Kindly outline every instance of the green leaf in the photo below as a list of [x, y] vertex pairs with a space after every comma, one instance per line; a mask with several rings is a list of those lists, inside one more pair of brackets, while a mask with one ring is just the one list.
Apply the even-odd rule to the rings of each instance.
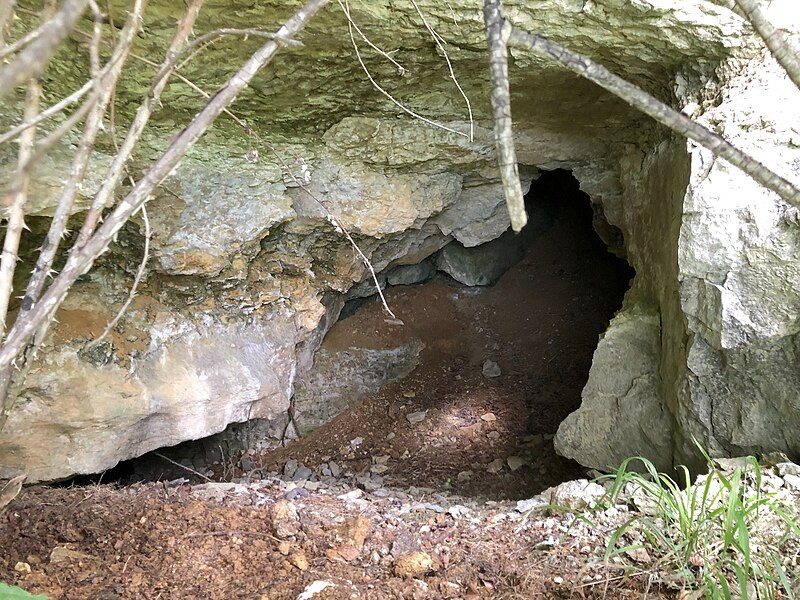
[[33, 595], [18, 587], [8, 585], [0, 582], [0, 600], [47, 600], [47, 597], [43, 595]]

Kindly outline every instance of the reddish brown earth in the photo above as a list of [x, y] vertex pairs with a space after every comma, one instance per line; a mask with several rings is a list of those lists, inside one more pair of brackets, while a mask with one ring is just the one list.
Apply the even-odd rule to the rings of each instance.
[[[207, 499], [206, 491], [183, 484], [169, 486], [153, 483], [117, 489], [108, 485], [70, 489], [26, 488], [0, 520], [0, 579], [55, 599], [73, 600], [160, 599], [295, 599], [316, 580], [333, 584], [313, 598], [317, 600], [439, 598], [639, 598], [643, 592], [639, 582], [602, 567], [602, 542], [595, 536], [567, 534], [570, 516], [527, 521], [506, 503], [470, 507], [468, 514], [459, 516], [427, 510], [406, 496], [375, 497], [369, 495], [350, 501], [319, 491], [287, 501], [284, 482], [263, 482], [221, 499]], [[276, 518], [276, 503], [291, 504], [299, 517], [289, 528]], [[565, 540], [552, 548], [552, 536], [564, 536]], [[652, 589], [648, 598], [664, 597]]]

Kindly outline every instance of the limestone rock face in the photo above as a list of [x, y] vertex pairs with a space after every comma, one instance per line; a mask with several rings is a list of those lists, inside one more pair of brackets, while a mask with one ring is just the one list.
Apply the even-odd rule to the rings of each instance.
[[[796, 456], [800, 453], [800, 354], [800, 219], [797, 208], [789, 206], [723, 161], [713, 161], [705, 151], [692, 151], [692, 173], [684, 203], [685, 211], [679, 247], [681, 309], [685, 315], [689, 349], [685, 384], [679, 390], [676, 415], [681, 436], [680, 452], [690, 452], [690, 434], [701, 439], [719, 455], [740, 455], [768, 448]], [[772, 58], [759, 57], [743, 65], [734, 63], [724, 66], [731, 70], [721, 103], [702, 116], [703, 121], [719, 123], [734, 144], [751, 153], [780, 174], [795, 182], [800, 181], [800, 135], [797, 129], [800, 112], [797, 92]]]
[[[402, 267], [427, 260], [443, 248], [477, 249], [502, 237], [508, 226], [495, 164], [484, 35], [480, 5], [468, 0], [418, 0], [417, 5], [443, 39], [475, 123], [409, 0], [354, 5], [352, 16], [370, 38], [406, 67], [402, 75], [380, 57], [364, 54], [371, 73], [403, 104], [441, 127], [413, 119], [373, 88], [353, 54], [343, 13], [332, 2], [301, 36], [305, 46], [281, 53], [253, 82], [232, 108], [270, 147], [224, 118], [196, 145], [151, 202], [152, 255], [139, 297], [106, 341], [89, 346], [125, 299], [143, 248], [141, 221], [129, 223], [114, 247], [78, 285], [67, 300], [0, 439], [0, 477], [26, 472], [31, 482], [99, 471], [158, 447], [207, 436], [248, 418], [285, 420], [291, 396], [346, 299], [375, 292], [370, 273], [341, 230], [344, 226], [376, 269], [381, 286]], [[524, 185], [537, 177], [538, 169], [571, 168], [594, 204], [598, 232], [617, 254], [625, 255], [638, 272], [624, 309], [598, 347], [583, 407], [562, 426], [557, 440], [561, 451], [589, 465], [604, 466], [629, 452], [641, 452], [663, 465], [690, 455], [690, 433], [721, 454], [771, 448], [797, 454], [798, 400], [798, 215], [733, 169], [674, 138], [603, 90], [540, 58], [514, 50], [510, 71], [517, 151]], [[785, 175], [798, 179], [797, 101], [774, 65], [756, 56], [758, 45], [735, 14], [704, 0], [505, 1], [508, 15], [516, 24], [544, 34], [594, 58], [666, 100], [687, 107]], [[131, 166], [134, 174], [147, 166], [205, 102], [183, 84], [172, 83]], [[298, 3], [236, 0], [206, 5], [195, 28], [200, 33], [223, 26], [275, 29]], [[225, 39], [182, 68], [184, 76], [212, 92], [254, 48], [255, 41]], [[33, 173], [30, 215], [51, 215], [76, 142], [67, 137]], [[182, 3], [151, 0], [138, 52], [156, 60], [167, 43]], [[118, 90], [117, 129], [125, 128], [152, 72], [133, 62]], [[84, 66], [66, 51], [45, 75], [50, 93], [74, 90]], [[98, 146], [75, 211], [84, 210], [113, 152], [106, 138]], [[2, 130], [18, 117], [21, 97], [0, 105]], [[16, 148], [0, 145], [0, 184], [6, 182]], [[600, 422], [605, 433], [593, 450], [579, 432]], [[638, 418], [672, 424], [643, 433]]]
[[581, 408], [567, 417], [560, 426], [555, 441], [556, 451], [587, 466], [603, 470], [613, 470], [627, 457], [644, 455], [652, 458], [659, 469], [666, 470], [672, 466], [671, 445], [672, 431], [667, 411], [660, 399], [660, 382], [657, 370], [660, 363], [661, 335], [659, 315], [653, 311], [632, 308], [621, 311], [612, 321], [597, 347], [587, 383], [583, 391]]

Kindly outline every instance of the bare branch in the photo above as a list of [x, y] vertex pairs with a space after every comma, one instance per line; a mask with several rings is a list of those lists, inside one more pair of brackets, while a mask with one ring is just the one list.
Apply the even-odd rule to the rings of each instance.
[[540, 35], [535, 35], [517, 28], [512, 28], [509, 45], [530, 50], [540, 55], [553, 59], [562, 65], [618, 96], [629, 104], [676, 132], [692, 140], [743, 171], [763, 186], [775, 192], [786, 202], [796, 207], [800, 207], [800, 190], [792, 183], [772, 171], [764, 165], [736, 148], [720, 136], [662, 102], [588, 58], [573, 52]]
[[507, 59], [507, 43], [511, 30], [511, 25], [503, 18], [500, 0], [484, 0], [484, 19], [488, 42], [492, 92], [491, 96], [494, 119], [494, 135], [498, 158], [498, 164], [511, 223], [513, 230], [518, 232], [528, 223], [520, 181], [513, 137]]
[[774, 27], [767, 19], [758, 4], [757, 0], [734, 0], [736, 4], [761, 38], [776, 60], [781, 65], [797, 88], [800, 89], [800, 57], [792, 46], [788, 35], [783, 31]]
[[90, 80], [85, 83], [82, 87], [50, 107], [42, 111], [33, 119], [24, 121], [4, 134], [0, 136], [0, 145], [14, 138], [28, 128], [34, 126], [67, 108], [67, 107], [76, 102], [90, 90], [92, 89], [94, 81]]
[[382, 87], [377, 82], [374, 78], [364, 62], [358, 45], [353, 34], [353, 24], [350, 12], [348, 0], [338, 0], [340, 6], [344, 12], [348, 20], [348, 28], [350, 40], [355, 52], [357, 60], [373, 86], [399, 108], [411, 116], [424, 122], [430, 125], [469, 139], [470, 135], [466, 133], [458, 131], [423, 116], [410, 109], [396, 99]]
[[145, 229], [145, 235], [143, 255], [128, 296], [126, 300], [113, 319], [109, 322], [101, 335], [88, 346], [93, 347], [100, 343], [110, 332], [117, 324], [135, 298], [138, 287], [146, 272], [146, 267], [149, 257], [149, 251], [152, 235], [150, 223], [146, 209], [146, 205], [142, 205], [141, 211]]
[[450, 59], [446, 49], [444, 40], [433, 28], [428, 22], [415, 0], [411, 0], [412, 4], [416, 10], [428, 32], [429, 32], [438, 48], [445, 60], [449, 71], [450, 77], [464, 100], [466, 104], [470, 126], [470, 130], [469, 139], [471, 143], [474, 139], [474, 123], [472, 109], [470, 101], [460, 84], [456, 76]]
[[[99, 255], [104, 252], [125, 223], [151, 196], [156, 188], [175, 168], [186, 153], [208, 129], [219, 115], [230, 105], [258, 72], [262, 68], [272, 60], [282, 45], [277, 41], [271, 40], [255, 52], [238, 71], [214, 95], [204, 108], [195, 117], [173, 140], [165, 152], [148, 170], [143, 177], [114, 210], [82, 248], [73, 248], [63, 269], [40, 299], [23, 318], [18, 318], [0, 350], [0, 396], [3, 400], [3, 410], [0, 416], [0, 429], [4, 424], [13, 403], [13, 396], [8, 393], [15, 360], [29, 344], [31, 339], [40, 327], [48, 323], [76, 279], [90, 268]], [[309, 0], [276, 32], [279, 39], [289, 39], [299, 32], [312, 17], [326, 4], [328, 0]]]
[[[68, 179], [64, 186], [52, 221], [34, 270], [29, 280], [21, 306], [21, 317], [30, 308], [38, 297], [50, 272], [76, 198], [81, 183], [84, 179], [90, 156], [111, 96], [134, 38], [141, 25], [141, 19], [147, 0], [136, 0], [120, 37], [112, 58], [114, 62], [113, 66], [106, 76], [96, 81], [95, 86], [98, 98], [87, 117], [85, 127], [77, 148]], [[97, 55], [92, 60], [92, 69], [99, 77], [100, 71]], [[91, 46], [96, 48], [99, 44], [99, 36], [96, 27]]]
[[[8, 205], [6, 231], [0, 263], [0, 341], [5, 330], [5, 323], [10, 300], [13, 289], [13, 279], [18, 259], [19, 244], [24, 223], [24, 208], [27, 201], [27, 195], [29, 180], [28, 175], [24, 175], [19, 182], [18, 190], [12, 195], [10, 206]], [[37, 80], [33, 79], [29, 82], [26, 99], [23, 120], [34, 118], [38, 111], [41, 94], [41, 87]], [[35, 140], [35, 127], [26, 131], [21, 138], [18, 153], [18, 164], [21, 169], [29, 160]]]
[[32, 42], [9, 63], [0, 69], [0, 97], [5, 96], [18, 85], [26, 81], [30, 78], [39, 75], [55, 50], [67, 36], [78, 18], [85, 8], [88, 0], [65, 0], [57, 13], [46, 23], [40, 36]]

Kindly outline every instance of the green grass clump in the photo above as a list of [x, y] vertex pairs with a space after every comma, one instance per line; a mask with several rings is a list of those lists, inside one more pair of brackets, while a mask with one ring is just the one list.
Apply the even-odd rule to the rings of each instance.
[[[717, 468], [705, 451], [710, 473], [692, 482], [688, 468], [681, 466], [682, 485], [668, 475], [659, 472], [649, 460], [639, 457], [628, 458], [615, 473], [599, 478], [610, 483], [608, 499], [616, 504], [621, 496], [632, 501], [637, 508], [635, 515], [613, 531], [608, 542], [605, 555], [606, 562], [617, 556], [622, 560], [644, 550], [652, 561], [647, 572], [664, 574], [691, 594], [683, 597], [718, 599], [791, 599], [799, 596], [796, 566], [785, 567], [783, 552], [800, 539], [798, 507], [780, 498], [776, 492], [764, 492], [762, 484], [762, 469], [755, 457], [747, 457], [743, 465], [729, 473]], [[633, 462], [644, 466], [643, 473], [630, 471]]]

